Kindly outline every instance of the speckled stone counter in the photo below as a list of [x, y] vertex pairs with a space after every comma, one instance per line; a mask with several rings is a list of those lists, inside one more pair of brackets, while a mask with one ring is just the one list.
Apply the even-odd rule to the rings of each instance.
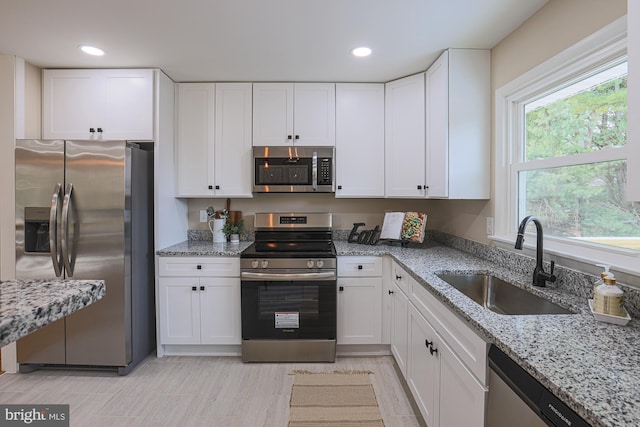
[[238, 256], [248, 247], [254, 242], [242, 241], [238, 243], [212, 243], [211, 240], [206, 241], [194, 240], [188, 240], [157, 251], [156, 254], [160, 256]]
[[105, 283], [101, 280], [15, 280], [0, 282], [0, 347], [16, 340], [48, 324], [83, 308], [101, 299], [105, 294]]
[[[586, 297], [577, 295], [560, 286], [553, 288], [534, 288], [531, 284], [531, 271], [517, 258], [497, 263], [433, 242], [418, 248], [405, 248], [384, 245], [368, 246], [335, 241], [337, 255], [390, 255], [402, 265], [424, 286], [473, 327], [484, 335], [585, 419], [595, 426], [640, 426], [640, 350], [640, 321], [634, 320], [625, 326], [620, 326], [597, 322], [589, 310]], [[528, 315], [513, 316], [497, 314], [483, 308], [436, 276], [444, 272], [458, 273], [475, 272], [489, 273], [514, 283], [576, 312], [571, 315]]]

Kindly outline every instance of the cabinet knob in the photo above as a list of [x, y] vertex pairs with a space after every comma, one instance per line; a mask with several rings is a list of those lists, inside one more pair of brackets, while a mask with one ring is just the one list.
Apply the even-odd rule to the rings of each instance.
[[98, 127], [97, 130], [97, 132], [102, 133], [103, 131], [104, 130], [100, 127]]
[[337, 187], [338, 190], [341, 190], [342, 188], [341, 184], [340, 186], [339, 184]]
[[339, 286], [339, 290], [340, 292], [344, 291], [344, 287], [343, 286]]
[[393, 290], [389, 290], [388, 293], [390, 295], [394, 294], [394, 291]]
[[219, 190], [220, 188], [219, 184], [218, 186], [217, 184], [215, 187], [216, 190]]
[[300, 136], [299, 135], [295, 135], [295, 140], [299, 140], [300, 138]]
[[89, 132], [91, 133], [95, 133], [95, 129], [93, 128], [89, 128]]
[[197, 268], [199, 270], [203, 269], [202, 268], [202, 266], [201, 265], [197, 265], [196, 269]]
[[200, 291], [204, 291], [205, 290], [205, 286], [200, 286]]
[[197, 287], [196, 286], [192, 286], [192, 291], [197, 291]]
[[417, 185], [417, 189], [420, 190], [422, 190], [422, 185]]
[[211, 190], [213, 189], [213, 186], [212, 185], [208, 185], [208, 189]]
[[358, 270], [362, 270], [363, 268], [363, 266], [362, 265], [358, 265], [357, 268]]
[[292, 135], [287, 135], [287, 140], [292, 140]]

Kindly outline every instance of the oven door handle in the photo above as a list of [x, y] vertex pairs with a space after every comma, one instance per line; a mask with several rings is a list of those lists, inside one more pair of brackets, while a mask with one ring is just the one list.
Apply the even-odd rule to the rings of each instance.
[[336, 279], [336, 273], [331, 271], [329, 272], [296, 273], [267, 273], [245, 272], [241, 272], [241, 279], [247, 280], [266, 281], [264, 280], [279, 281], [304, 280], [332, 280]]

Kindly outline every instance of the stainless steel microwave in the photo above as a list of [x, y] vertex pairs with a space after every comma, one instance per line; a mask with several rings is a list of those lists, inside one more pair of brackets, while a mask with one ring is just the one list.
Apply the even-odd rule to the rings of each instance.
[[331, 193], [335, 191], [334, 178], [334, 147], [323, 147], [269, 146], [267, 147], [253, 147], [253, 154], [254, 178], [253, 192], [265, 193], [270, 192], [284, 193], [289, 192], [304, 192], [308, 193], [319, 192]]

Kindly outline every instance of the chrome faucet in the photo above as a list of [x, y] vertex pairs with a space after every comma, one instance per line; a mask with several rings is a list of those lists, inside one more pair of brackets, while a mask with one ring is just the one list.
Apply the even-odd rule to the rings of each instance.
[[541, 287], [545, 287], [547, 281], [555, 283], [556, 277], [553, 273], [555, 264], [552, 260], [549, 273], [545, 272], [543, 266], [543, 232], [542, 225], [538, 219], [534, 216], [531, 215], [524, 218], [521, 222], [519, 226], [517, 238], [515, 244], [515, 249], [523, 250], [524, 235], [527, 224], [531, 221], [533, 221], [536, 227], [537, 236], [536, 247], [536, 266], [533, 273], [533, 285]]

